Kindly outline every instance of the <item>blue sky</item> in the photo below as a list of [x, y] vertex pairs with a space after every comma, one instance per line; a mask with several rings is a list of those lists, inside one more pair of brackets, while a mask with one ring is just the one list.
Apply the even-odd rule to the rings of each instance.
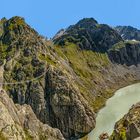
[[0, 5], [1, 3], [0, 12], [0, 18], [4, 17], [9, 18], [16, 15], [21, 16], [25, 18], [27, 23], [31, 25], [34, 28], [41, 34], [48, 37], [52, 37], [59, 29], [64, 28], [72, 24], [74, 24], [79, 20], [85, 17], [93, 17], [100, 23], [104, 23], [108, 24], [112, 26], [121, 25], [131, 25], [140, 29], [140, 16], [139, 12], [140, 8], [140, 0], [1, 0]]

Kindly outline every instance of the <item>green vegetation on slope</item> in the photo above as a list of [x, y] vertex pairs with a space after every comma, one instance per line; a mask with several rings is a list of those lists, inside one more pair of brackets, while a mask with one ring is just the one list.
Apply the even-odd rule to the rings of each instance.
[[135, 45], [135, 44], [139, 44], [140, 42], [138, 41], [129, 40], [127, 41], [120, 41], [120, 42], [115, 44], [115, 46], [114, 44], [110, 50], [109, 48], [109, 52], [111, 50], [115, 50], [116, 51], [122, 48], [126, 47], [126, 44]]
[[[59, 46], [55, 46], [55, 50], [58, 54], [60, 56], [64, 59], [68, 61], [69, 61], [70, 66], [71, 66], [78, 77], [80, 79], [77, 81], [83, 81], [81, 82], [77, 82], [79, 88], [84, 98], [91, 102], [91, 106], [96, 110], [98, 110], [102, 105], [103, 107], [104, 101], [107, 99], [104, 97], [112, 96], [110, 95], [113, 92], [107, 90], [105, 96], [99, 97], [92, 94], [93, 90], [97, 90], [96, 89], [98, 82], [102, 81], [103, 77], [102, 73], [101, 72], [102, 67], [104, 67], [108, 66], [110, 62], [106, 53], [102, 53], [94, 52], [90, 50], [82, 50], [76, 45], [72, 43], [68, 43], [68, 41], [65, 46], [61, 47]], [[92, 101], [89, 99], [95, 99], [94, 101], [92, 100]], [[107, 93], [111, 93], [109, 94]]]
[[113, 46], [110, 50], [119, 50], [121, 48], [125, 47], [125, 45], [124, 41], [119, 41], [121, 42], [117, 43], [114, 45]]
[[0, 132], [0, 140], [9, 140], [2, 134], [4, 133]]

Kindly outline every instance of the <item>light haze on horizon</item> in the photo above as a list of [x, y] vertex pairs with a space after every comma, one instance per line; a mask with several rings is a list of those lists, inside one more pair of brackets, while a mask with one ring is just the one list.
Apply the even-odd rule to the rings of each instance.
[[25, 18], [26, 22], [38, 31], [41, 35], [49, 37], [53, 37], [56, 33], [58, 31], [63, 28], [65, 28], [77, 22], [81, 19], [87, 17], [92, 17], [96, 19], [99, 23], [103, 23], [107, 24], [111, 26], [122, 25], [130, 25], [132, 26], [140, 29], [140, 16], [139, 12], [140, 0], [19, 0], [2, 0], [1, 3], [0, 14], [0, 18], [6, 17], [8, 19], [14, 16], [21, 16]]

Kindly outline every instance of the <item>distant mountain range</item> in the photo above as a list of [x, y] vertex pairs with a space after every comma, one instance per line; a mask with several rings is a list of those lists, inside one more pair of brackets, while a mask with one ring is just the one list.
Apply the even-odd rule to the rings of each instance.
[[121, 35], [123, 39], [128, 40], [139, 40], [140, 42], [140, 30], [138, 30], [138, 29], [131, 26], [119, 26], [115, 27], [115, 30]]

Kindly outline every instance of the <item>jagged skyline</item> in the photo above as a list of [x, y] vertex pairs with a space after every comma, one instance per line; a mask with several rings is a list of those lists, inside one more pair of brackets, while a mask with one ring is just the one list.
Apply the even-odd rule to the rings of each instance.
[[119, 0], [115, 1], [109, 0], [105, 1], [99, 0], [98, 1], [94, 0], [89, 0], [83, 1], [79, 0], [73, 1], [75, 0], [67, 1], [62, 0], [60, 1], [53, 0], [49, 1], [43, 0], [37, 1], [29, 0], [31, 1], [26, 0], [22, 1], [15, 0], [11, 1], [5, 0], [6, 1], [1, 1], [0, 18], [4, 17], [9, 18], [16, 15], [24, 17], [29, 24], [33, 27], [41, 34], [45, 36], [50, 37], [54, 36], [57, 31], [62, 28], [65, 28], [72, 24], [74, 24], [79, 20], [85, 17], [92, 17], [94, 18], [101, 23], [105, 23], [111, 25], [109, 26], [124, 25], [129, 25], [133, 26], [137, 28], [140, 28], [138, 21], [140, 17], [138, 10], [139, 10], [139, 4], [140, 4], [139, 0], [133, 0], [135, 1], [129, 0]]

